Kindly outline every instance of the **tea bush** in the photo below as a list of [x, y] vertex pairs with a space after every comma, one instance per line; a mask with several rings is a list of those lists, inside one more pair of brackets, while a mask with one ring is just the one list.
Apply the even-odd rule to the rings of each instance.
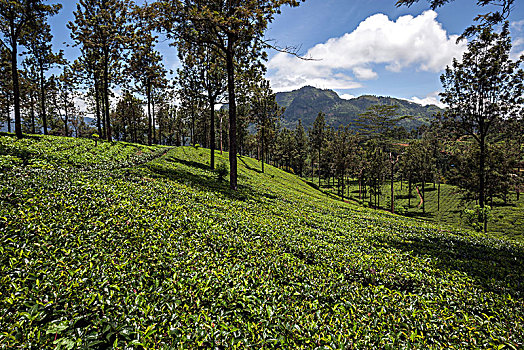
[[[239, 192], [232, 192], [207, 165], [209, 154], [188, 146], [171, 150], [119, 143], [100, 143], [95, 151], [92, 140], [41, 137], [22, 141], [0, 136], [0, 154], [21, 159], [0, 171], [0, 348], [50, 348], [73, 349], [112, 348], [214, 348], [363, 349], [520, 348], [524, 347], [524, 247], [519, 244], [361, 208], [331, 199], [293, 176], [267, 165], [263, 174], [258, 161], [239, 156]], [[218, 161], [227, 162], [227, 154], [217, 154]]]

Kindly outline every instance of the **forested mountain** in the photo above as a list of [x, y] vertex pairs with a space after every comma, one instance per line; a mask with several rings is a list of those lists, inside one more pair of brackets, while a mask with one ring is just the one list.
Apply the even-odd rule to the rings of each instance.
[[417, 127], [423, 124], [428, 124], [432, 117], [442, 109], [434, 105], [424, 106], [405, 100], [389, 97], [365, 95], [349, 100], [343, 99], [335, 92], [331, 90], [324, 90], [309, 86], [289, 92], [281, 92], [276, 94], [276, 100], [279, 105], [286, 108], [283, 118], [282, 125], [288, 127], [294, 127], [300, 119], [305, 127], [310, 127], [321, 110], [326, 114], [326, 123], [335, 127], [342, 125], [347, 125], [357, 118], [358, 114], [362, 113], [369, 107], [373, 105], [398, 105], [400, 115], [409, 115], [414, 116], [414, 118], [402, 121], [401, 124], [409, 129]]

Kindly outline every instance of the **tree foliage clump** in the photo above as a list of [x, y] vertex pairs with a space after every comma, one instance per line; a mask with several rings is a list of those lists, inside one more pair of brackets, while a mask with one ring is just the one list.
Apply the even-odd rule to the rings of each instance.
[[486, 197], [486, 178], [487, 156], [489, 152], [489, 145], [501, 124], [506, 123], [510, 120], [522, 118], [522, 111], [524, 99], [524, 71], [520, 67], [523, 57], [514, 62], [509, 57], [512, 47], [507, 23], [499, 34], [488, 28], [484, 29], [476, 39], [468, 43], [468, 49], [464, 54], [461, 61], [455, 59], [451, 67], [447, 67], [445, 73], [440, 77], [445, 91], [441, 95], [442, 101], [449, 106], [446, 115], [445, 124], [474, 139], [479, 150], [476, 165], [476, 172], [478, 176], [478, 201], [481, 208], [485, 207]]

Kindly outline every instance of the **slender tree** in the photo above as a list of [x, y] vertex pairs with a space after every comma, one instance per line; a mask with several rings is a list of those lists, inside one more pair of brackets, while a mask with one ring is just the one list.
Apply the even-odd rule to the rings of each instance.
[[134, 34], [132, 42], [132, 50], [126, 70], [133, 78], [138, 91], [140, 91], [146, 98], [147, 104], [148, 126], [148, 144], [151, 145], [155, 138], [155, 127], [153, 119], [153, 112], [151, 108], [153, 101], [153, 94], [155, 87], [159, 87], [165, 84], [165, 79], [166, 71], [162, 63], [162, 55], [154, 48], [157, 42], [157, 38], [153, 33], [147, 17], [149, 13], [143, 8], [135, 6], [132, 13], [134, 22]]
[[63, 121], [64, 131], [64, 136], [71, 136], [71, 132], [70, 128], [73, 118], [77, 118], [77, 109], [74, 102], [74, 99], [76, 87], [76, 80], [70, 66], [66, 65], [60, 75], [54, 81], [55, 89], [53, 92], [53, 104], [57, 113]]
[[296, 162], [298, 170], [299, 175], [303, 177], [304, 170], [306, 163], [308, 149], [307, 145], [308, 141], [307, 135], [302, 124], [301, 120], [299, 119], [298, 123], [295, 129], [295, 138], [296, 142], [295, 143], [297, 147], [296, 154]]
[[259, 80], [259, 82], [254, 88], [251, 105], [252, 105], [253, 120], [258, 130], [259, 134], [262, 172], [265, 171], [264, 166], [267, 149], [267, 139], [269, 134], [269, 130], [271, 130], [283, 112], [283, 109], [279, 107], [275, 99], [275, 95], [270, 87], [269, 81], [265, 80]]
[[99, 68], [96, 72], [100, 72], [102, 100], [104, 120], [104, 124], [106, 131], [106, 137], [108, 141], [112, 140], [110, 117], [110, 90], [113, 85], [122, 78], [122, 61], [128, 53], [132, 37], [129, 15], [130, 4], [129, 0], [79, 0], [76, 11], [74, 11], [75, 21], [67, 23], [71, 31], [71, 38], [75, 41], [75, 45], [84, 47], [84, 54], [96, 52], [96, 57]]
[[8, 132], [11, 132], [11, 109], [10, 109], [12, 97], [12, 90], [11, 77], [10, 70], [11, 72], [10, 61], [10, 55], [7, 49], [0, 47], [0, 114], [2, 122], [7, 122]]
[[53, 37], [51, 33], [51, 29], [49, 24], [39, 19], [35, 24], [31, 35], [27, 35], [26, 44], [30, 53], [34, 59], [34, 65], [36, 69], [38, 77], [40, 109], [40, 117], [42, 124], [44, 134], [48, 134], [47, 116], [46, 95], [47, 83], [46, 72], [58, 64], [64, 64], [63, 54], [62, 50], [56, 53], [52, 52], [52, 46], [51, 42]]
[[21, 100], [26, 100], [27, 108], [29, 109], [29, 113], [30, 119], [24, 123], [30, 125], [29, 129], [32, 134], [36, 134], [36, 118], [35, 107], [37, 100], [35, 96], [37, 92], [38, 73], [34, 57], [29, 56], [22, 62], [23, 70], [21, 73], [21, 80], [24, 84], [21, 84], [22, 90], [22, 95], [26, 97]]
[[266, 0], [262, 1], [220, 0], [215, 0], [203, 2], [194, 0], [181, 2], [165, 1], [157, 1], [155, 7], [162, 20], [160, 26], [171, 35], [183, 40], [194, 42], [201, 44], [211, 45], [221, 52], [225, 60], [226, 64], [229, 110], [229, 135], [230, 185], [231, 189], [237, 190], [237, 103], [236, 93], [237, 71], [236, 67], [243, 61], [252, 64], [266, 57], [262, 50], [268, 45], [264, 41], [264, 32], [282, 5], [299, 6], [299, 0]]
[[451, 67], [447, 67], [445, 73], [440, 77], [445, 91], [441, 95], [441, 100], [449, 106], [445, 121], [447, 125], [473, 138], [479, 147], [477, 169], [479, 182], [478, 191], [479, 207], [484, 208], [486, 204], [486, 159], [488, 152], [489, 138], [498, 123], [504, 120], [515, 119], [521, 117], [522, 110], [524, 86], [524, 71], [519, 67], [524, 57], [514, 62], [509, 59], [511, 44], [507, 22], [499, 34], [486, 27], [476, 39], [468, 43], [468, 49], [464, 54], [461, 62], [455, 59]]

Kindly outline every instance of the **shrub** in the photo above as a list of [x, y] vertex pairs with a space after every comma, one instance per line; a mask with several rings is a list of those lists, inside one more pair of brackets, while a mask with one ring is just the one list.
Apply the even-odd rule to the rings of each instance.
[[93, 133], [95, 134], [92, 134], [92, 137], [95, 142], [95, 146], [96, 148], [99, 139], [99, 135], [97, 133]]
[[471, 209], [464, 209], [463, 213], [467, 224], [471, 226], [475, 231], [479, 232], [483, 231], [484, 222], [488, 222], [492, 218], [491, 207], [486, 205], [483, 209], [479, 205], [475, 205], [475, 207]]
[[223, 162], [219, 162], [214, 170], [214, 171], [216, 174], [219, 181], [223, 181], [228, 174], [229, 172], [227, 165]]
[[395, 206], [395, 212], [398, 214], [402, 215], [406, 213], [407, 212], [407, 208], [401, 205], [397, 206]]

